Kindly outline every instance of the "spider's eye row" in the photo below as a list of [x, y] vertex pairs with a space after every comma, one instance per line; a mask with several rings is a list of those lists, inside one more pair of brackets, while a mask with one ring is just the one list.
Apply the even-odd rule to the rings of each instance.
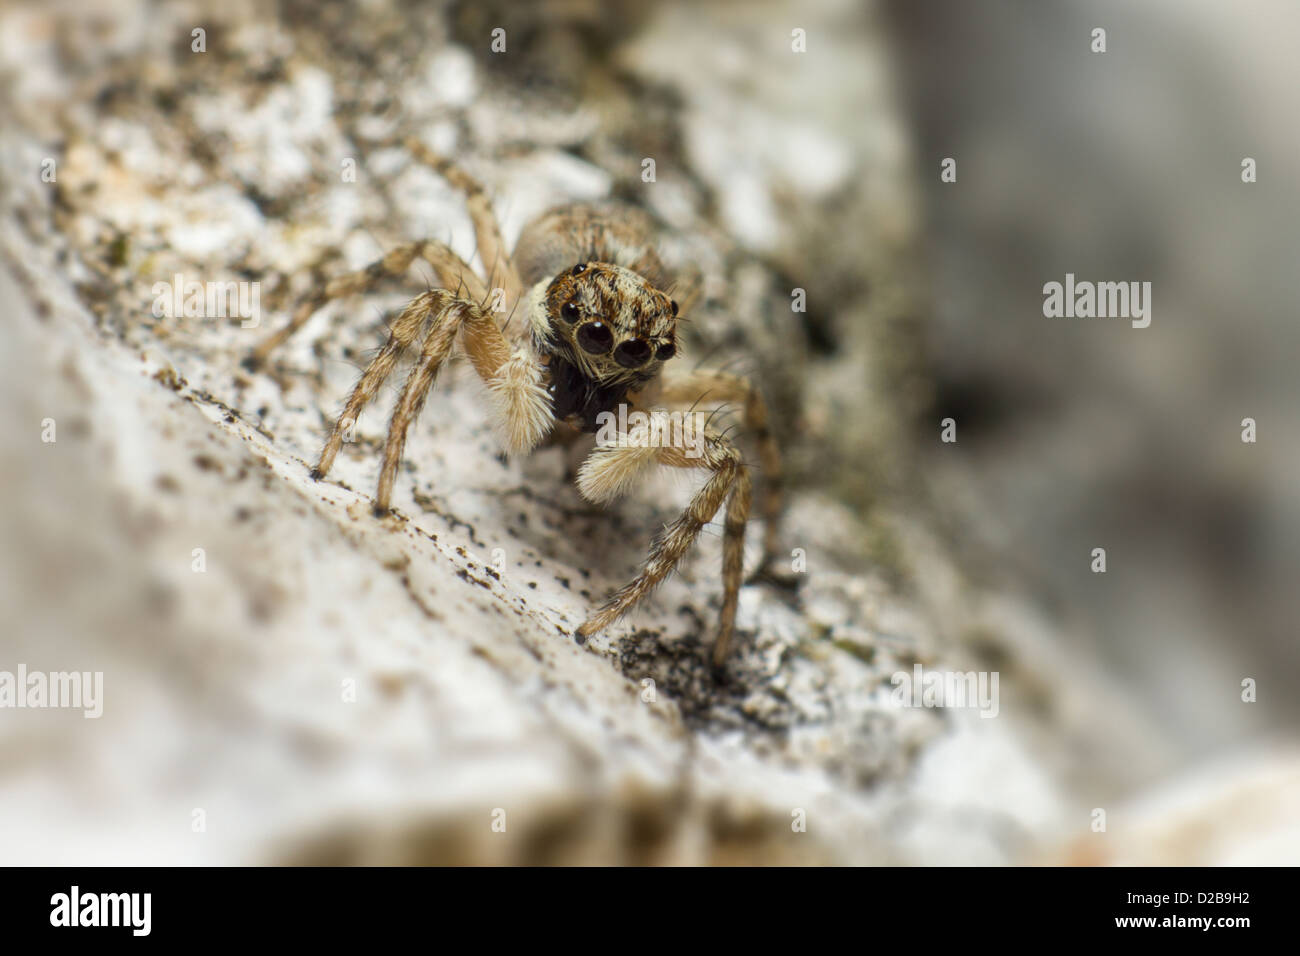
[[676, 346], [670, 342], [659, 347], [656, 352], [656, 358], [662, 361], [670, 359], [676, 354]]
[[580, 327], [577, 334], [577, 342], [584, 351], [594, 355], [607, 353], [613, 344], [613, 334], [603, 322], [597, 320], [588, 323]]
[[624, 368], [636, 368], [642, 366], [651, 356], [651, 347], [641, 339], [633, 339], [622, 343], [614, 350], [614, 360]]
[[575, 321], [579, 315], [579, 311], [577, 305], [572, 302], [566, 302], [561, 308], [561, 314], [564, 319], [570, 322]]
[[586, 268], [586, 263], [581, 263], [574, 266], [572, 270], [572, 275], [576, 276], [582, 273]]
[[677, 316], [679, 311], [678, 303], [674, 300], [670, 300], [671, 311], [673, 316]]

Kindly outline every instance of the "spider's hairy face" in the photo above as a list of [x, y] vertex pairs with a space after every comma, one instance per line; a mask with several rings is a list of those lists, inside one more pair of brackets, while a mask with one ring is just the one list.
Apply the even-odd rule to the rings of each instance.
[[606, 386], [625, 384], [637, 387], [654, 378], [667, 360], [676, 353], [677, 303], [637, 273], [611, 263], [579, 263], [559, 274], [548, 284], [542, 301], [545, 311], [545, 348], [566, 361], [590, 382]]

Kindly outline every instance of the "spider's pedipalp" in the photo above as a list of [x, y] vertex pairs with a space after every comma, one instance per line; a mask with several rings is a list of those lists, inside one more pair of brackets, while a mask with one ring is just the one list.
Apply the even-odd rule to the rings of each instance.
[[577, 477], [579, 491], [585, 499], [597, 504], [606, 504], [628, 493], [657, 459], [657, 450], [652, 447], [641, 447], [633, 445], [628, 447], [596, 447], [580, 467]]
[[552, 402], [545, 386], [543, 370], [528, 350], [521, 347], [515, 351], [488, 382], [489, 393], [496, 419], [499, 438], [510, 455], [520, 455], [528, 453], [543, 439], [553, 426]]

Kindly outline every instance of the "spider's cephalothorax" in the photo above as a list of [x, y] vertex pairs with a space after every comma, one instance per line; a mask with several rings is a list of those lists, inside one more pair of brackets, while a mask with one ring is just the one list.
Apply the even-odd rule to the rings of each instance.
[[548, 365], [548, 386], [555, 418], [586, 431], [595, 431], [597, 414], [614, 409], [631, 392], [641, 391], [659, 375], [664, 363], [675, 355], [678, 304], [636, 272], [610, 263], [578, 263], [550, 280], [537, 283], [530, 293], [528, 307], [535, 350]]
[[[694, 371], [672, 376], [664, 365], [678, 352], [678, 312], [689, 310], [693, 296], [683, 296], [682, 308], [667, 293], [664, 269], [650, 239], [652, 223], [644, 213], [628, 206], [579, 204], [550, 210], [525, 227], [513, 252], [508, 254], [484, 188], [457, 166], [413, 140], [407, 144], [414, 156], [465, 192], [482, 262], [491, 266], [482, 278], [445, 244], [432, 241], [403, 244], [366, 269], [335, 278], [297, 307], [290, 323], [255, 349], [247, 363], [254, 368], [331, 299], [369, 290], [382, 279], [403, 275], [417, 258], [435, 269], [442, 287], [417, 295], [392, 323], [390, 339], [360, 377], [323, 448], [313, 476], [326, 476], [351, 427], [406, 354], [416, 361], [392, 413], [375, 499], [375, 512], [387, 514], [409, 427], [418, 415], [437, 374], [457, 342], [486, 386], [503, 443], [511, 453], [527, 453], [555, 430], [596, 431], [598, 416], [625, 404], [632, 411], [735, 403], [743, 409], [744, 424], [754, 436], [767, 482], [762, 501], [765, 565], [774, 554], [779, 501], [780, 458], [760, 394], [745, 378], [720, 372]], [[712, 661], [723, 664], [733, 628], [742, 576], [744, 534], [753, 494], [748, 467], [730, 440], [706, 426], [688, 442], [682, 429], [626, 437], [636, 440], [598, 443], [578, 473], [578, 489], [589, 500], [603, 504], [623, 494], [653, 465], [702, 470], [708, 475], [684, 512], [656, 535], [639, 574], [585, 620], [574, 634], [580, 642], [619, 619], [670, 574], [707, 524], [723, 509], [723, 599]], [[528, 319], [522, 323], [500, 323], [487, 302], [504, 298], [506, 315], [519, 306]]]

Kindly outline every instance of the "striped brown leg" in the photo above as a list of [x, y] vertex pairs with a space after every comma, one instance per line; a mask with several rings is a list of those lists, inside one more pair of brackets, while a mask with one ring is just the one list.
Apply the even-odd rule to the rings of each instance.
[[658, 398], [661, 402], [684, 407], [708, 407], [731, 402], [741, 403], [743, 410], [743, 425], [756, 441], [763, 474], [760, 511], [764, 521], [762, 562], [759, 569], [766, 568], [776, 557], [776, 545], [784, 496], [782, 459], [779, 446], [770, 429], [767, 408], [757, 387], [746, 377], [717, 371], [699, 370], [675, 378], [665, 377]]
[[400, 245], [383, 257], [362, 270], [335, 277], [298, 306], [288, 324], [261, 342], [245, 360], [246, 367], [253, 369], [260, 367], [272, 351], [284, 342], [326, 304], [335, 299], [368, 291], [384, 279], [403, 276], [417, 258], [427, 261], [436, 271], [440, 285], [449, 289], [463, 288], [467, 297], [477, 302], [483, 302], [486, 297], [485, 287], [469, 266], [445, 244], [433, 240]]
[[434, 152], [417, 139], [409, 139], [406, 144], [408, 149], [417, 160], [431, 168], [456, 188], [465, 193], [468, 210], [475, 229], [477, 245], [483, 268], [488, 277], [487, 286], [488, 291], [502, 289], [507, 312], [514, 308], [524, 291], [519, 276], [507, 249], [487, 192], [479, 182], [450, 160]]
[[727, 502], [723, 546], [723, 604], [712, 656], [714, 666], [720, 668], [726, 659], [733, 630], [742, 575], [744, 533], [751, 501], [751, 479], [737, 449], [728, 440], [708, 431], [703, 436], [701, 454], [694, 458], [683, 445], [667, 445], [653, 448], [608, 446], [595, 449], [578, 476], [580, 489], [590, 501], [607, 501], [622, 492], [651, 464], [709, 470], [711, 475], [692, 499], [685, 512], [653, 538], [648, 555], [637, 577], [618, 591], [579, 627], [576, 635], [579, 642], [615, 622], [659, 585], [673, 570], [723, 504]]
[[525, 402], [541, 392], [542, 369], [520, 369], [524, 357], [512, 353], [491, 315], [482, 310], [477, 303], [444, 290], [435, 290], [416, 296], [392, 324], [389, 340], [363, 373], [349, 397], [312, 473], [315, 479], [327, 475], [349, 428], [391, 375], [403, 354], [422, 340], [419, 357], [410, 373], [391, 418], [375, 501], [375, 512], [382, 514], [389, 510], [392, 492], [409, 428], [420, 412], [439, 371], [449, 354], [458, 334], [476, 371], [489, 387], [510, 397], [523, 393]]

